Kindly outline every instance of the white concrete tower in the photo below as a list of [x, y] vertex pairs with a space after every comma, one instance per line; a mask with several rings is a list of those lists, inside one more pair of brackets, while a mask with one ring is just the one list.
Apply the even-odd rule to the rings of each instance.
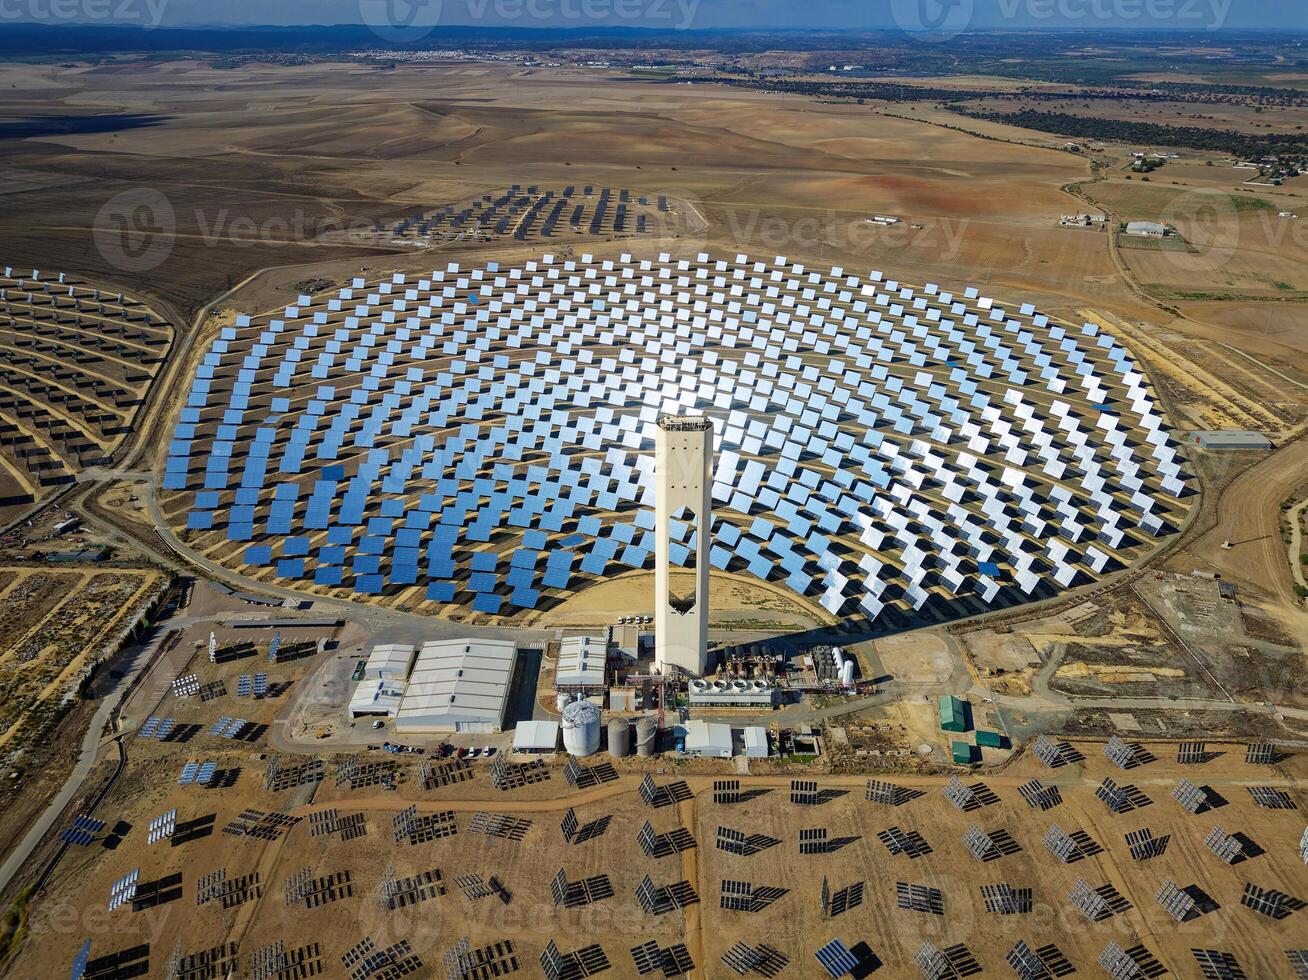
[[[656, 485], [655, 670], [667, 674], [679, 668], [697, 677], [706, 673], [708, 662], [707, 652], [713, 439], [712, 422], [706, 417], [664, 416], [657, 420], [655, 470]], [[677, 545], [690, 547], [688, 565], [694, 576], [692, 590], [678, 594], [671, 588], [672, 548]], [[695, 543], [691, 549], [689, 536], [682, 543], [670, 536], [670, 524], [673, 520], [688, 524]]]

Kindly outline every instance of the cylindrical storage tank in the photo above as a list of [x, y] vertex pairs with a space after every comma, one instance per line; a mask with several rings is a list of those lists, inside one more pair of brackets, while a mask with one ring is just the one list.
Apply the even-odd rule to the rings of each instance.
[[652, 757], [656, 752], [658, 728], [657, 718], [649, 716], [638, 719], [636, 727], [636, 749], [638, 757]]
[[853, 676], [854, 664], [852, 660], [846, 660], [842, 666], [840, 678], [842, 686], [848, 688], [853, 686]]
[[577, 701], [567, 705], [562, 712], [562, 726], [564, 748], [571, 756], [589, 756], [598, 751], [600, 746], [600, 709], [594, 704], [588, 701]]
[[561, 713], [573, 699], [571, 695], [566, 693], [560, 693], [557, 695], [556, 702], [557, 710]]
[[610, 718], [607, 726], [609, 754], [614, 758], [625, 758], [631, 754], [631, 728], [629, 723], [625, 718]]

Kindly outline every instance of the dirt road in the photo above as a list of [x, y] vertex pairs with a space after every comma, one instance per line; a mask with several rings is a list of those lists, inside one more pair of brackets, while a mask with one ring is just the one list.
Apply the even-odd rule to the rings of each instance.
[[[1276, 598], [1294, 603], [1293, 582], [1279, 525], [1281, 503], [1299, 487], [1308, 484], [1308, 439], [1302, 431], [1293, 439], [1285, 441], [1273, 454], [1236, 477], [1216, 500], [1217, 518], [1214, 527], [1191, 542], [1186, 550], [1221, 570], [1230, 578], [1242, 580]], [[1227, 540], [1233, 544], [1229, 551], [1221, 547]]]

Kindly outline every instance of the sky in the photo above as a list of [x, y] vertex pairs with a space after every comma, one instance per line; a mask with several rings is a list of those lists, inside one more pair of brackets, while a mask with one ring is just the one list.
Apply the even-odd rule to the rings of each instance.
[[0, 0], [0, 29], [6, 20], [96, 23], [146, 23], [152, 26], [234, 25], [363, 24], [400, 32], [450, 25], [571, 28], [621, 26], [666, 29], [773, 28], [847, 30], [894, 28], [951, 35], [969, 30], [1172, 29], [1212, 32], [1248, 29], [1303, 29], [1306, 0], [220, 0], [4, 0]]

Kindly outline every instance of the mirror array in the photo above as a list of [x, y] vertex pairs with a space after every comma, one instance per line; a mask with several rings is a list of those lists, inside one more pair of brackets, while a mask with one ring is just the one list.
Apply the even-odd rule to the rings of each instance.
[[622, 236], [664, 233], [677, 229], [684, 206], [664, 195], [644, 196], [627, 189], [595, 185], [570, 185], [550, 188], [531, 185], [525, 187], [515, 184], [500, 192], [488, 193], [472, 200], [414, 212], [389, 225], [380, 222], [372, 226], [370, 236], [392, 244], [425, 245], [464, 239], [483, 240], [548, 241], [565, 235]]
[[[1011, 309], [968, 288], [959, 296], [929, 284], [917, 290], [882, 275], [810, 270], [788, 260], [616, 258], [542, 256], [519, 267], [446, 268], [417, 278], [360, 279], [260, 318], [238, 316], [203, 352], [167, 453], [165, 509], [205, 555], [257, 577], [329, 594], [507, 617], [548, 607], [602, 577], [654, 567], [653, 430], [658, 415], [703, 413], [716, 428], [711, 565], [786, 587], [838, 616], [898, 627], [1040, 598], [1099, 578], [1181, 524], [1192, 485], [1142, 371], [1119, 342], [1093, 325], [1066, 328], [1025, 303]], [[675, 565], [694, 556], [694, 535], [684, 526], [670, 550]]]
[[77, 474], [88, 467], [106, 465], [128, 431], [153, 379], [168, 354], [173, 328], [136, 299], [91, 286], [66, 274], [3, 267], [0, 274], [0, 508], [33, 502], [56, 487], [73, 482]]

